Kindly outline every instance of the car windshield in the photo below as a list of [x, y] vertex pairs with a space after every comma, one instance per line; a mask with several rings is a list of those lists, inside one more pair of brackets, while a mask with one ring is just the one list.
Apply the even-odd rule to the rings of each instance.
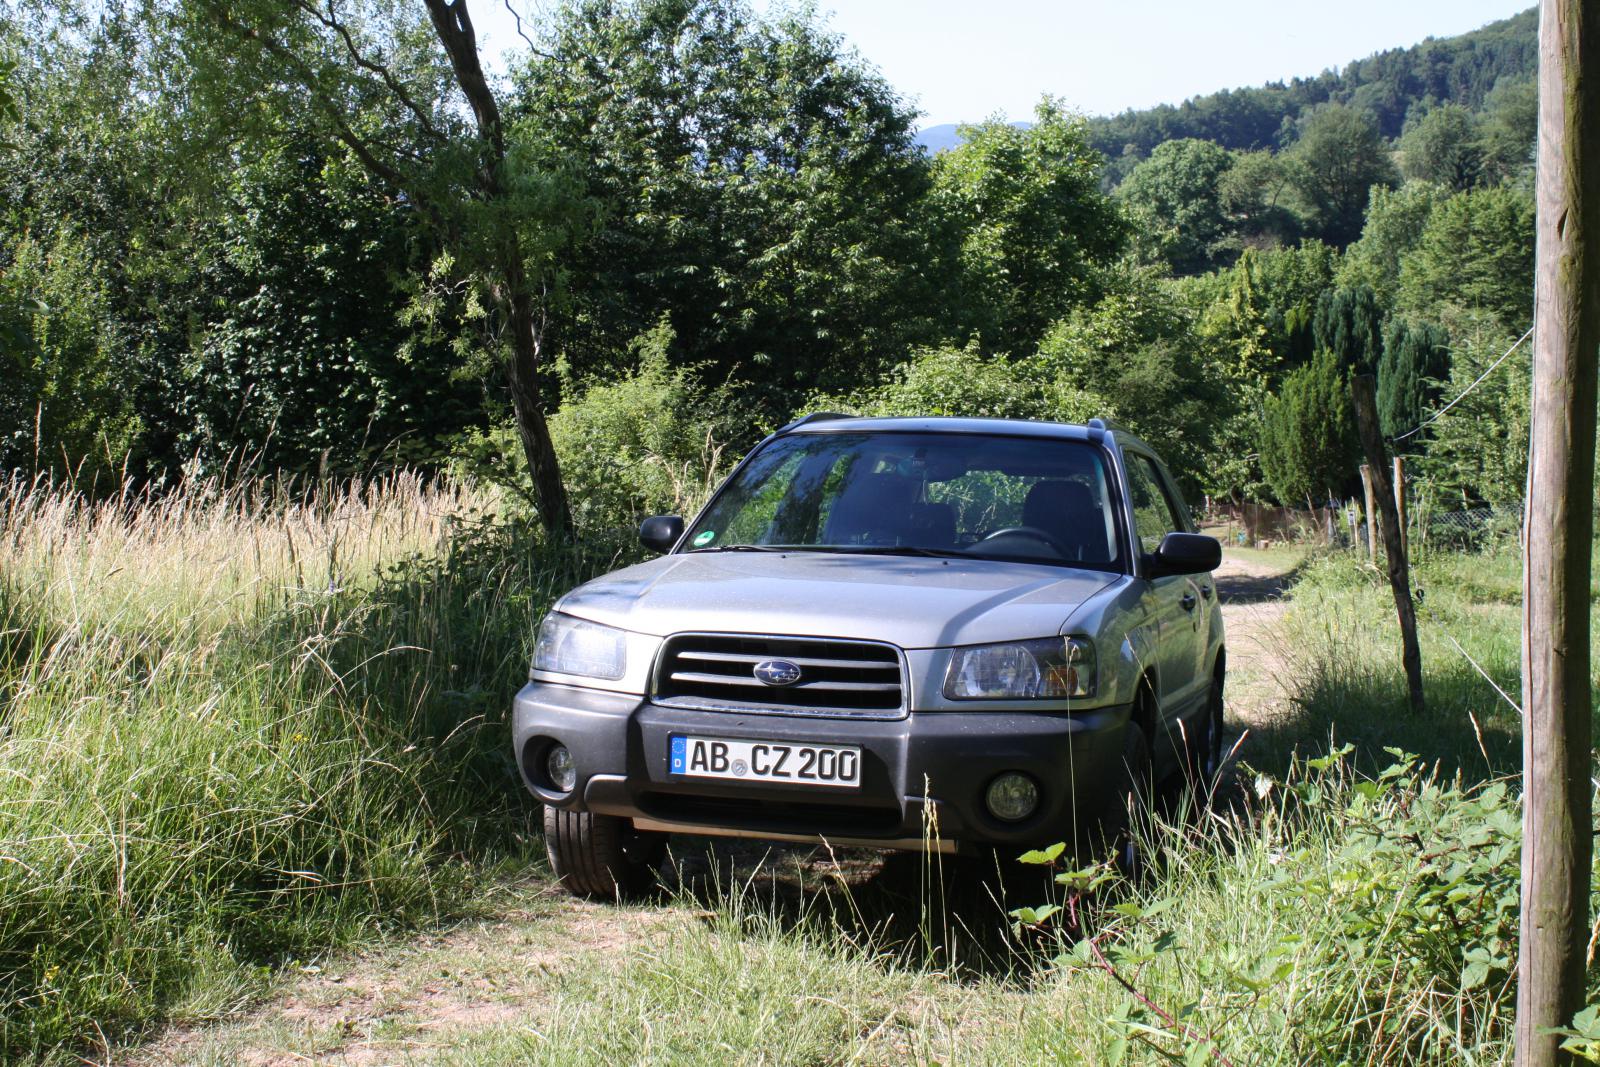
[[1102, 449], [1083, 441], [988, 434], [888, 432], [796, 433], [773, 440], [753, 456], [723, 488], [684, 540], [685, 551], [750, 551], [779, 549], [912, 555], [961, 556], [1053, 563], [1107, 570], [1119, 569], [1121, 558]]

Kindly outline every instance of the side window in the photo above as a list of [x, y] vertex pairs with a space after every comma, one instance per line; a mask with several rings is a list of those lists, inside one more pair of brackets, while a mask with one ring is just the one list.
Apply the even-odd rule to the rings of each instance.
[[1125, 453], [1136, 534], [1143, 552], [1152, 553], [1158, 549], [1161, 541], [1168, 532], [1182, 531], [1184, 527], [1176, 510], [1161, 487], [1161, 482], [1155, 467], [1147, 457], [1133, 453]]

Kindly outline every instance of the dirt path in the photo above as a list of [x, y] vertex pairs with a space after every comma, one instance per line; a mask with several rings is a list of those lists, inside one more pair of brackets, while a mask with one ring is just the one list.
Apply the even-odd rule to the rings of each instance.
[[1292, 567], [1229, 556], [1215, 574], [1224, 621], [1228, 651], [1228, 744], [1232, 746], [1241, 731], [1281, 716], [1288, 710], [1283, 681], [1288, 666], [1277, 627], [1287, 607], [1284, 595], [1292, 580]]
[[[522, 883], [501, 886], [487, 903], [485, 918], [311, 964], [283, 980], [275, 994], [252, 1012], [231, 1020], [175, 1027], [115, 1063], [141, 1067], [239, 1064], [260, 1067], [318, 1064], [361, 1067], [431, 1063], [447, 1055], [463, 1036], [499, 1026], [528, 1025], [548, 1014], [564, 973], [623, 966], [632, 947], [653, 941], [706, 915], [681, 899], [617, 907], [572, 900], [537, 875]], [[1229, 745], [1246, 729], [1268, 720], [1284, 706], [1282, 643], [1275, 634], [1290, 576], [1283, 566], [1230, 556], [1215, 575], [1229, 642]], [[812, 885], [835, 879], [856, 885], [893, 879], [878, 855], [852, 850], [847, 856], [800, 848], [768, 852], [723, 841], [687, 851], [684, 876], [692, 881], [720, 863], [740, 869], [737, 876]], [[971, 910], [974, 902], [946, 902], [959, 913]], [[894, 900], [894, 888], [879, 893]]]

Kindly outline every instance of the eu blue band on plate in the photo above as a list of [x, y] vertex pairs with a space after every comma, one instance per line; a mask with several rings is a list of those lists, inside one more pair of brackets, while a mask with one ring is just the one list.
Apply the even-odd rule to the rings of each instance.
[[670, 770], [678, 774], [685, 770], [686, 750], [686, 738], [679, 736], [672, 736], [670, 740]]

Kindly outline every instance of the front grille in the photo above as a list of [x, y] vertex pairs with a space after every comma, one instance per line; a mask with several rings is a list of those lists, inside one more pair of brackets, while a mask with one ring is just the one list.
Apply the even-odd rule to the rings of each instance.
[[[900, 653], [892, 646], [870, 642], [739, 635], [690, 634], [674, 636], [665, 644], [656, 672], [656, 701], [661, 704], [702, 709], [885, 718], [900, 718], [904, 708]], [[753, 673], [758, 664], [776, 659], [800, 668], [800, 681], [777, 687], [760, 681]]]

